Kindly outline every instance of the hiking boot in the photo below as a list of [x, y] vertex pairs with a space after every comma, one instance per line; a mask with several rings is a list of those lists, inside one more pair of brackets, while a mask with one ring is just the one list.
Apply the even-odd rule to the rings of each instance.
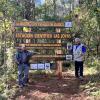
[[76, 79], [79, 79], [79, 76], [75, 76]]
[[84, 80], [83, 77], [83, 76], [81, 76], [79, 77], [82, 82]]
[[20, 87], [21, 89], [25, 86], [23, 85], [19, 85], [19, 89]]
[[25, 87], [29, 86], [27, 85], [29, 84], [24, 84]]

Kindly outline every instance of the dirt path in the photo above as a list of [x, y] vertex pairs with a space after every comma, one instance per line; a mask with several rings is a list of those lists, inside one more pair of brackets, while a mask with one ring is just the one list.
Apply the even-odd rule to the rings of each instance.
[[73, 72], [66, 72], [64, 73], [63, 74], [64, 77], [60, 80], [59, 81], [57, 77], [53, 77], [45, 78], [45, 77], [41, 75], [42, 76], [38, 76], [30, 75], [30, 82], [28, 86], [29, 87], [26, 87], [22, 90], [17, 92], [16, 94], [17, 94], [14, 98], [13, 100], [94, 100], [87, 96], [87, 95], [84, 91], [84, 89], [82, 89], [81, 90], [80, 85], [85, 84], [89, 81], [88, 80], [85, 76], [84, 81], [80, 81], [80, 80], [75, 78]]

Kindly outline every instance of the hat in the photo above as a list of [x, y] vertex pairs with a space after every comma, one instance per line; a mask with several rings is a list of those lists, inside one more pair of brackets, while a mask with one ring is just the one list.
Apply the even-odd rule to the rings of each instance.
[[21, 48], [25, 48], [25, 44], [21, 44]]
[[80, 42], [81, 41], [80, 38], [75, 38], [75, 42]]

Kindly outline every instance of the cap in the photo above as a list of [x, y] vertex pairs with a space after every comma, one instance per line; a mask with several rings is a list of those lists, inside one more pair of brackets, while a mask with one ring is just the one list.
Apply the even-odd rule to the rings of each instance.
[[80, 42], [81, 41], [80, 38], [75, 38], [75, 42]]
[[25, 48], [25, 44], [21, 44], [21, 49]]

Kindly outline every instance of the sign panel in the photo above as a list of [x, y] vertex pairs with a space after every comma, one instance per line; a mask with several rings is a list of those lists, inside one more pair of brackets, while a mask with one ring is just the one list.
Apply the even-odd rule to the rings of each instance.
[[30, 69], [32, 69], [37, 70], [38, 66], [37, 64], [30, 64]]
[[39, 39], [43, 38], [41, 39], [47, 39], [51, 38], [58, 39], [67, 39], [71, 38], [71, 34], [65, 33], [59, 34], [61, 33], [54, 33], [56, 34], [48, 33], [36, 33], [38, 34], [34, 33], [36, 34], [28, 33], [16, 33], [15, 37], [18, 38], [25, 38], [32, 39], [32, 38], [36, 39], [40, 38]]
[[50, 63], [39, 63], [35, 64], [30, 64], [30, 69], [36, 70], [40, 69], [41, 70], [50, 70]]
[[72, 22], [65, 22], [65, 27], [68, 28], [72, 28]]
[[40, 20], [40, 22], [26, 21], [22, 21], [18, 22], [15, 22], [15, 25], [13, 26], [18, 27], [25, 27], [23, 26], [28, 27], [65, 27], [64, 22], [56, 22], [50, 21], [52, 22], [47, 21], [41, 22]]
[[[41, 54], [43, 55], [33, 55], [32, 57], [32, 61], [33, 61], [37, 60], [42, 59], [50, 61], [51, 59], [51, 61], [56, 60], [66, 60], [66, 55], [61, 55], [63, 54], [59, 55], [54, 54], [56, 55], [47, 55], [43, 54], [45, 55]], [[48, 66], [50, 65], [48, 64], [47, 62], [45, 66], [47, 66], [49, 68]], [[31, 63], [32, 63], [32, 62], [31, 61]]]
[[45, 64], [40, 63], [39, 65], [38, 63], [38, 67], [37, 65], [38, 69], [45, 69]]
[[45, 70], [50, 70], [50, 63], [45, 63]]
[[[34, 21], [17, 21], [14, 23], [14, 27], [23, 27], [23, 31], [26, 31], [24, 32], [17, 32], [14, 34], [15, 40], [16, 38], [15, 43], [16, 41], [15, 45], [16, 47], [20, 47], [23, 43], [27, 48], [33, 47], [36, 48], [40, 47], [39, 48], [43, 47], [42, 48], [48, 47], [52, 48], [50, 47], [58, 48], [65, 47], [66, 44], [61, 40], [71, 39], [72, 38], [71, 34], [67, 33], [60, 33], [60, 27], [61, 28], [70, 27], [68, 28], [72, 27], [72, 22], [63, 22], [47, 21], [38, 21], [40, 22]], [[54, 32], [56, 33], [52, 33], [44, 32], [46, 33], [42, 32], [38, 33], [34, 32], [35, 33], [31, 32], [31, 27], [42, 27], [40, 28], [52, 27], [58, 30], [59, 30], [58, 33]], [[56, 40], [54, 39], [60, 39], [62, 43], [55, 43], [56, 42], [58, 41], [54, 41], [54, 43], [49, 43], [51, 42], [50, 41], [50, 39]], [[46, 43], [41, 43], [42, 42], [40, 41], [39, 41], [40, 43], [39, 44], [38, 42], [39, 39], [48, 39], [49, 41], [45, 40], [47, 41], [43, 40], [43, 42], [48, 42]]]
[[72, 61], [72, 55], [66, 55], [66, 60], [71, 61]]

